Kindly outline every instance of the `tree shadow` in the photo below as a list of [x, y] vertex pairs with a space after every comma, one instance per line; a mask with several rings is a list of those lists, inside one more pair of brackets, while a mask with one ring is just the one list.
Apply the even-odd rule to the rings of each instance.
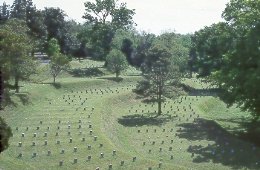
[[198, 163], [208, 162], [211, 161], [215, 163], [220, 163], [226, 166], [229, 166], [234, 169], [243, 168], [256, 169], [260, 169], [260, 148], [258, 148], [254, 145], [244, 141], [233, 135], [229, 133], [214, 121], [210, 120], [200, 119], [196, 119], [195, 123], [184, 123], [179, 125], [180, 129], [177, 131], [180, 138], [184, 138], [190, 141], [196, 141], [205, 140], [213, 142], [213, 144], [205, 146], [199, 145], [190, 145], [187, 151], [194, 154], [193, 162]]
[[13, 100], [12, 101], [11, 94], [5, 94], [2, 101], [1, 100], [0, 106], [0, 110], [5, 110], [3, 109], [7, 106], [16, 107], [18, 106]]
[[260, 147], [260, 122], [251, 121], [249, 122], [245, 122], [241, 123], [241, 126], [245, 129], [244, 131], [240, 131], [237, 133], [240, 138], [247, 141], [254, 143], [259, 147]]
[[56, 83], [50, 82], [52, 83], [35, 83], [38, 84], [44, 84], [53, 86], [55, 89], [60, 89], [62, 87], [61, 84], [62, 83], [54, 82]]
[[184, 84], [182, 84], [182, 87], [186, 93], [188, 93], [189, 96], [218, 96], [222, 91], [221, 89], [217, 88], [213, 88], [201, 89], [197, 89]]
[[20, 100], [23, 105], [27, 105], [31, 103], [29, 100], [29, 94], [25, 93], [17, 93], [16, 95]]
[[230, 128], [233, 132], [237, 136], [242, 139], [246, 141], [248, 141], [255, 144], [256, 145], [260, 147], [260, 121], [253, 121], [252, 119], [244, 118], [228, 119], [220, 118], [216, 121], [228, 122], [236, 124], [239, 124], [239, 126]]
[[121, 77], [101, 77], [97, 79], [102, 79], [116, 82], [122, 82], [123, 80], [123, 78]]
[[96, 77], [104, 75], [105, 74], [101, 71], [100, 70], [98, 67], [93, 67], [95, 68], [86, 68], [78, 69], [80, 68], [70, 70], [69, 72], [68, 70], [69, 74], [70, 74], [74, 77]]
[[146, 113], [141, 115], [139, 114], [130, 115], [122, 116], [122, 118], [118, 118], [118, 123], [122, 125], [127, 127], [144, 126], [144, 125], [151, 126], [160, 126], [172, 120], [174, 118], [169, 115], [163, 115], [157, 116], [157, 114], [155, 113]]
[[61, 87], [61, 83], [50, 83], [50, 85], [54, 87], [56, 89], [60, 89]]

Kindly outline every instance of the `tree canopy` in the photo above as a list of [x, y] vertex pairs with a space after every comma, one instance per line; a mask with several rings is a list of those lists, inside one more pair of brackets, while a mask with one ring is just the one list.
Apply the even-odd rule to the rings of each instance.
[[107, 66], [109, 70], [116, 74], [116, 78], [118, 78], [121, 72], [127, 68], [128, 64], [126, 58], [123, 53], [119, 50], [118, 49], [114, 49], [112, 50], [111, 50], [107, 57], [106, 62], [107, 60]]
[[127, 8], [125, 3], [119, 3], [115, 0], [97, 0], [94, 2], [85, 2], [85, 13], [83, 17], [86, 19], [86, 23], [88, 23], [88, 29], [84, 30], [86, 37], [86, 42], [91, 46], [92, 50], [92, 56], [97, 59], [105, 59], [111, 49], [111, 43], [117, 29], [127, 29], [133, 25], [133, 15], [135, 14], [134, 10], [131, 10]]
[[179, 89], [181, 75], [180, 74], [178, 65], [174, 62], [172, 54], [167, 47], [161, 44], [153, 44], [148, 51], [147, 56], [142, 66], [143, 68], [143, 76], [144, 80], [139, 82], [135, 91], [145, 97], [149, 97], [150, 99], [155, 101], [158, 105], [158, 109], [157, 114], [160, 115], [162, 114], [162, 110], [161, 106], [163, 101], [164, 101], [164, 97], [171, 97], [175, 96], [175, 97], [179, 95], [181, 91], [180, 87]]
[[31, 40], [27, 33], [29, 29], [26, 25], [26, 23], [20, 20], [14, 19], [10, 19], [4, 25], [0, 26], [0, 65], [5, 73], [6, 74], [14, 78], [15, 82], [14, 86], [16, 90], [16, 92], [19, 92], [19, 80], [26, 79], [28, 79], [30, 75], [34, 73], [34, 71], [36, 68], [36, 64], [33, 60], [32, 56], [30, 55], [32, 51], [32, 47]]
[[244, 110], [248, 110], [252, 113], [254, 120], [259, 119], [260, 115], [260, 92], [257, 86], [260, 82], [259, 61], [260, 53], [259, 49], [260, 31], [260, 1], [246, 0], [232, 0], [227, 5], [222, 15], [226, 21], [225, 23], [221, 23], [215, 24], [210, 27], [206, 27], [200, 31], [196, 32], [193, 41], [197, 52], [196, 63], [198, 67], [201, 71], [199, 73], [204, 76], [210, 75], [212, 79], [224, 92], [220, 95], [228, 105], [237, 104]]

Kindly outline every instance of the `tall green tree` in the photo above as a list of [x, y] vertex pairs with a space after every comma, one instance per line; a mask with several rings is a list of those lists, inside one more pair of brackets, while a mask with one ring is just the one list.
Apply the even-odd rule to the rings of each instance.
[[10, 12], [9, 5], [7, 5], [4, 1], [3, 5], [0, 5], [0, 24], [2, 24], [7, 20], [8, 20], [10, 16]]
[[139, 36], [135, 30], [130, 30], [118, 29], [115, 34], [111, 43], [111, 45], [113, 49], [115, 48], [121, 50], [124, 55], [125, 55], [127, 60], [130, 65], [134, 65], [133, 62], [133, 58], [134, 50], [136, 49]]
[[123, 53], [119, 50], [118, 49], [115, 49], [111, 50], [107, 57], [106, 62], [107, 60], [107, 66], [109, 70], [116, 74], [116, 78], [119, 78], [119, 76], [123, 70], [127, 69], [128, 64], [126, 58]]
[[36, 6], [34, 5], [32, 0], [14, 0], [13, 4], [11, 7], [11, 13], [10, 18], [14, 18], [25, 21], [29, 29], [29, 32], [28, 32], [33, 39], [35, 48], [38, 48], [35, 50], [43, 51], [43, 47], [47, 37], [47, 29], [44, 23], [44, 16], [42, 11], [36, 9]]
[[172, 60], [174, 60], [175, 64], [178, 65], [180, 72], [184, 74], [187, 73], [188, 69], [189, 49], [190, 51], [191, 42], [188, 35], [182, 35], [171, 32], [167, 32], [157, 37], [155, 41], [159, 41], [157, 43], [161, 44], [168, 48], [172, 55]]
[[28, 5], [27, 0], [14, 0], [14, 1], [11, 7], [11, 18], [15, 18], [26, 21], [27, 15], [27, 8], [29, 4]]
[[94, 2], [85, 2], [85, 13], [83, 17], [90, 26], [90, 29], [86, 29], [87, 33], [86, 33], [88, 41], [91, 46], [93, 50], [93, 54], [95, 58], [104, 60], [111, 49], [111, 43], [115, 33], [117, 29], [123, 28], [126, 29], [132, 26], [133, 22], [132, 18], [135, 13], [134, 10], [127, 9], [126, 4], [122, 3], [118, 4], [118, 1], [114, 0], [97, 0]]
[[233, 47], [234, 43], [233, 44], [235, 35], [232, 28], [227, 23], [221, 22], [220, 23], [214, 24], [199, 31], [195, 32], [195, 33], [192, 37], [193, 44], [193, 48], [196, 52], [193, 54], [195, 55], [193, 59], [195, 63], [194, 62], [194, 67], [197, 68], [200, 77], [210, 76], [214, 71], [220, 70], [224, 63], [224, 54]]
[[52, 38], [49, 42], [47, 52], [50, 57], [50, 62], [49, 64], [50, 68], [50, 72], [53, 77], [53, 82], [55, 85], [56, 81], [56, 77], [64, 70], [68, 69], [69, 65], [69, 59], [64, 55], [60, 52], [60, 47], [58, 43], [58, 40], [54, 38]]
[[211, 75], [212, 80], [223, 90], [221, 96], [228, 105], [236, 104], [243, 109], [251, 112], [254, 120], [258, 120], [260, 116], [260, 95], [259, 87], [257, 86], [260, 82], [259, 73], [260, 75], [259, 69], [260, 65], [259, 63], [260, 53], [259, 49], [260, 31], [260, 1], [248, 0], [232, 0], [227, 5], [222, 15], [226, 21], [226, 23], [219, 23], [195, 33], [195, 45], [197, 53], [197, 62], [199, 69], [207, 71], [202, 71], [202, 75]]
[[131, 63], [135, 66], [137, 67], [141, 67], [144, 62], [145, 58], [146, 59], [148, 51], [152, 46], [156, 38], [156, 35], [154, 34], [143, 32], [138, 36], [138, 38], [137, 45], [133, 52], [132, 61]]
[[239, 105], [243, 110], [248, 110], [252, 113], [254, 120], [258, 120], [260, 116], [260, 89], [258, 85], [260, 82], [260, 42], [260, 1], [246, 0], [231, 0], [223, 13], [223, 16], [231, 27], [233, 28], [236, 34], [232, 37], [234, 42], [234, 47], [229, 49], [227, 53], [225, 53], [225, 63], [223, 67], [217, 73], [216, 71], [215, 77], [220, 87], [224, 90], [223, 99], [230, 105], [235, 103]]
[[4, 25], [0, 26], [0, 65], [5, 73], [10, 76], [14, 78], [14, 87], [16, 90], [16, 92], [19, 92], [19, 84], [20, 80], [24, 80], [29, 79], [29, 76], [34, 73], [37, 65], [35, 61], [33, 60], [33, 56], [31, 56], [32, 49], [31, 40], [27, 33], [28, 33], [28, 28], [25, 23], [26, 22], [15, 19], [10, 19]]
[[54, 8], [50, 7], [51, 8], [45, 8], [43, 12], [44, 14], [44, 25], [46, 26], [47, 32], [47, 41], [51, 40], [53, 38], [57, 39], [61, 49], [62, 54], [63, 52], [64, 54], [66, 50], [66, 46], [64, 38], [66, 21], [65, 20], [66, 15], [64, 11], [62, 9], [58, 8]]
[[144, 80], [139, 82], [137, 86], [136, 92], [144, 96], [149, 97], [153, 99], [157, 102], [158, 106], [157, 112], [158, 116], [162, 114], [162, 103], [164, 102], [165, 96], [168, 96], [170, 94], [176, 96], [180, 94], [180, 87], [179, 89], [181, 75], [180, 77], [179, 69], [178, 65], [175, 64], [172, 59], [172, 54], [167, 47], [161, 44], [154, 44], [149, 50], [145, 61], [143, 67], [144, 67], [143, 72], [143, 76]]

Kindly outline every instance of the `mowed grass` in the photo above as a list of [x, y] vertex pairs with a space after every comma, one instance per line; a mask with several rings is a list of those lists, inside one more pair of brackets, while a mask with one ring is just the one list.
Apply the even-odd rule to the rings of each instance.
[[[201, 95], [181, 96], [176, 99], [167, 99], [163, 105], [163, 115], [156, 117], [157, 104], [146, 103], [132, 92], [140, 78], [138, 69], [130, 68], [124, 72], [121, 81], [115, 81], [114, 76], [105, 70], [102, 62], [96, 62], [89, 60], [84, 60], [83, 62], [73, 61], [69, 73], [64, 73], [57, 78], [58, 85], [53, 86], [51, 77], [37, 84], [29, 83], [23, 83], [20, 94], [13, 95], [13, 105], [0, 113], [12, 128], [13, 136], [10, 140], [10, 147], [0, 155], [0, 169], [91, 169], [109, 169], [110, 163], [113, 169], [127, 169], [131, 170], [148, 169], [252, 169], [259, 169], [260, 159], [260, 148], [248, 142], [240, 140], [235, 133], [245, 130], [241, 124], [249, 120], [250, 114], [234, 107], [227, 108], [225, 104], [215, 97], [210, 95]], [[209, 86], [195, 79], [188, 79], [185, 83], [197, 89], [203, 89]]]

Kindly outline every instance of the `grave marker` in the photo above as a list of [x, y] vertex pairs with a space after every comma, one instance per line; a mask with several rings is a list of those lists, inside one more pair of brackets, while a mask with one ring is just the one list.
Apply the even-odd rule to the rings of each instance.
[[162, 166], [162, 162], [159, 163], [159, 168], [163, 167]]
[[22, 147], [22, 142], [19, 142], [18, 145], [20, 147]]
[[91, 160], [91, 156], [89, 154], [88, 158], [89, 162]]

